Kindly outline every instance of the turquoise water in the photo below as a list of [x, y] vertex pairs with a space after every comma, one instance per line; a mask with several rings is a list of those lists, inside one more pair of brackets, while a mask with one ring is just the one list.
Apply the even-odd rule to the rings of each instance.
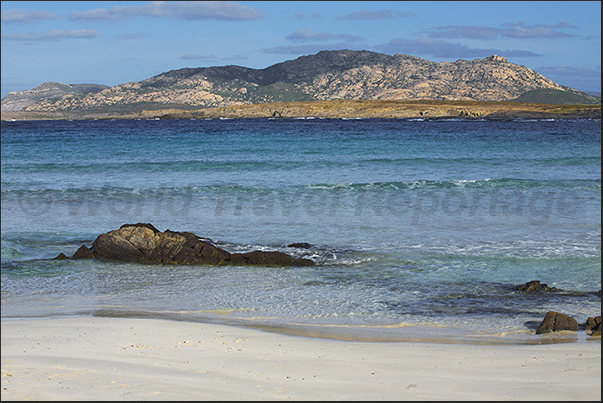
[[[2, 122], [2, 318], [68, 315], [103, 315], [159, 317], [282, 326], [364, 327], [378, 337], [416, 325], [497, 334], [528, 334], [550, 309], [570, 314], [580, 322], [600, 314], [601, 252], [601, 120], [308, 120], [151, 120]], [[317, 266], [296, 268], [172, 266], [156, 266], [96, 261], [52, 261], [61, 251], [69, 255], [104, 232], [135, 222], [149, 222], [161, 230], [188, 231], [211, 239], [229, 251], [278, 250], [316, 260]], [[516, 292], [518, 285], [536, 279], [565, 291], [552, 294], [528, 295]], [[310, 242], [311, 248], [287, 247], [295, 242]]]

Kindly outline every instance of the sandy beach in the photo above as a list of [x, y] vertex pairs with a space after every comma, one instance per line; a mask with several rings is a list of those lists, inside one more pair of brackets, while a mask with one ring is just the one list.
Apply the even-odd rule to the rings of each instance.
[[248, 328], [211, 324], [149, 319], [78, 317], [2, 321], [2, 400], [597, 400], [601, 400], [601, 338], [588, 341], [552, 344], [520, 345], [493, 345], [411, 342], [353, 342], [279, 334]]

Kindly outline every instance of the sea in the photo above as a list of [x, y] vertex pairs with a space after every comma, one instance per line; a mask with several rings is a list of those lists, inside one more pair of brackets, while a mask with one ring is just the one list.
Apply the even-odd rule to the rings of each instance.
[[[1, 320], [83, 316], [138, 317], [246, 326], [307, 337], [322, 337], [346, 340], [399, 341], [406, 340], [512, 344], [589, 341], [584, 331], [554, 336], [534, 333], [548, 311], [566, 313], [583, 325], [588, 317], [600, 316], [601, 262], [601, 121], [589, 119], [314, 119], [78, 120], [1, 121]], [[82, 244], [90, 247], [97, 236], [128, 223], [150, 223], [160, 230], [192, 232], [231, 252], [275, 250], [314, 260], [316, 265], [299, 267], [156, 265], [97, 260], [55, 260], [61, 251], [70, 257]], [[558, 289], [554, 292], [526, 293], [517, 288], [533, 279]]]

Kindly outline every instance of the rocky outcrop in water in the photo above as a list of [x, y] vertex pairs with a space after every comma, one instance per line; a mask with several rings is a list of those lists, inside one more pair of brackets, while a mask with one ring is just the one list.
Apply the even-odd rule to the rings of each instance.
[[562, 291], [554, 287], [550, 287], [546, 284], [540, 284], [542, 283], [538, 280], [534, 280], [529, 282], [528, 282], [520, 286], [519, 285], [518, 291], [527, 292], [537, 292], [535, 293], [541, 292], [560, 291]]
[[[230, 253], [216, 246], [208, 240], [189, 232], [159, 231], [152, 224], [144, 223], [123, 225], [118, 229], [99, 235], [93, 243], [90, 250], [84, 245], [74, 254], [73, 258], [92, 258], [131, 262], [158, 264], [240, 265], [289, 266], [307, 266], [316, 264], [311, 259], [295, 258], [285, 253], [277, 251], [255, 251], [244, 253]], [[66, 255], [62, 254], [56, 258], [65, 259]]]

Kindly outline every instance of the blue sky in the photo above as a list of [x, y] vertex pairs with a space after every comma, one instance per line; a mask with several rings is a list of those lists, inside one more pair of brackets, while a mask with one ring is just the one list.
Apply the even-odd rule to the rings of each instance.
[[349, 49], [374, 51], [389, 54], [404, 53], [437, 62], [482, 58], [495, 54], [506, 57], [511, 62], [529, 67], [559, 83], [584, 91], [601, 91], [601, 1], [595, 1], [335, 1], [174, 1], [158, 2], [136, 1], [1, 1], [1, 95], [33, 88], [47, 81], [114, 85], [143, 80], [166, 71], [187, 67], [235, 65], [261, 69], [277, 63], [325, 50]]

